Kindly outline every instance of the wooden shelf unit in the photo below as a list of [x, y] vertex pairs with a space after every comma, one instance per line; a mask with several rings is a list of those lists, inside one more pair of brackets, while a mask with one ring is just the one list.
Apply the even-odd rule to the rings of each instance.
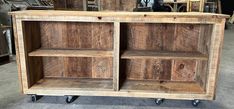
[[64, 11], [45, 11], [22, 11], [10, 13], [13, 17], [16, 40], [18, 70], [23, 94], [50, 95], [62, 95], [110, 96], [158, 98], [173, 99], [182, 99], [191, 100], [195, 99], [206, 100], [213, 100], [215, 95], [216, 80], [217, 76], [224, 31], [224, 27], [226, 15], [203, 13], [171, 13], [133, 12], [96, 12]]

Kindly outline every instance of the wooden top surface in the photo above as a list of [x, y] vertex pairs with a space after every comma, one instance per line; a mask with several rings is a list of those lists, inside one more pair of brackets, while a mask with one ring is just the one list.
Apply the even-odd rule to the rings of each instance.
[[219, 14], [208, 13], [192, 12], [108, 12], [97, 12], [79, 11], [68, 11], [50, 10], [27, 10], [23, 11], [17, 11], [8, 13], [11, 15], [24, 16], [92, 16], [109, 17], [146, 17], [159, 17], [163, 18], [168, 17], [177, 17], [188, 18], [192, 17], [199, 18], [227, 18], [231, 17], [229, 15]]

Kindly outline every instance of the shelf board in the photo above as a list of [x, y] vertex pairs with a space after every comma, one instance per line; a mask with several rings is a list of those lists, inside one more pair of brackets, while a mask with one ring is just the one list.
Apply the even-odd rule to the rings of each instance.
[[97, 50], [62, 50], [46, 49], [39, 49], [35, 51], [29, 53], [29, 56], [34, 56], [38, 57], [36, 56], [53, 57], [51, 56], [56, 57], [112, 57], [113, 55], [113, 51]]
[[134, 51], [124, 51], [121, 57], [121, 59], [148, 59], [146, 58], [153, 59], [195, 59], [204, 60], [208, 60], [208, 56], [198, 52], [163, 52], [147, 51], [140, 50], [136, 50]]
[[77, 79], [59, 78], [44, 78], [40, 80], [29, 89], [35, 90], [36, 89], [53, 90], [53, 89], [56, 90], [113, 90], [113, 80], [109, 79]]
[[142, 92], [150, 91], [155, 92], [172, 93], [197, 93], [201, 94], [206, 92], [200, 87], [200, 85], [194, 82], [168, 82], [164, 82], [145, 80], [126, 80], [122, 85], [120, 91], [144, 91]]

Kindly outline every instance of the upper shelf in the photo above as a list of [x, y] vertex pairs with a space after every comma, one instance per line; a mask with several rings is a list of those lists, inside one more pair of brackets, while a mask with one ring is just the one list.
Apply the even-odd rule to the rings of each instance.
[[160, 52], [148, 51], [139, 50], [135, 51], [124, 51], [121, 57], [123, 59], [148, 59], [146, 58], [153, 59], [193, 59], [204, 60], [208, 60], [208, 56], [198, 52]]
[[33, 56], [40, 57], [38, 56], [51, 57], [111, 57], [113, 56], [113, 52], [112, 51], [98, 50], [62, 50], [46, 49], [39, 49], [35, 51], [29, 53], [29, 56]]

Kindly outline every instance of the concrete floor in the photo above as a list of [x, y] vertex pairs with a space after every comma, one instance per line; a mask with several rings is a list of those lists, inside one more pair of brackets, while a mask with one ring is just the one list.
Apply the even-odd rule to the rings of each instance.
[[217, 92], [217, 99], [214, 101], [203, 101], [197, 108], [191, 107], [191, 101], [170, 100], [166, 100], [163, 104], [159, 106], [155, 105], [154, 101], [153, 99], [131, 98], [125, 98], [103, 97], [87, 97], [83, 96], [77, 99], [74, 103], [70, 104], [64, 104], [65, 97], [44, 97], [36, 103], [32, 103], [29, 96], [19, 94], [19, 89], [17, 75], [16, 63], [12, 62], [8, 64], [0, 66], [0, 109], [51, 109], [49, 108], [58, 109], [120, 109], [118, 108], [127, 109], [172, 109], [170, 108], [177, 109], [234, 109], [234, 65], [234, 29], [225, 31], [225, 38], [223, 51], [222, 56], [220, 77], [219, 78]]

